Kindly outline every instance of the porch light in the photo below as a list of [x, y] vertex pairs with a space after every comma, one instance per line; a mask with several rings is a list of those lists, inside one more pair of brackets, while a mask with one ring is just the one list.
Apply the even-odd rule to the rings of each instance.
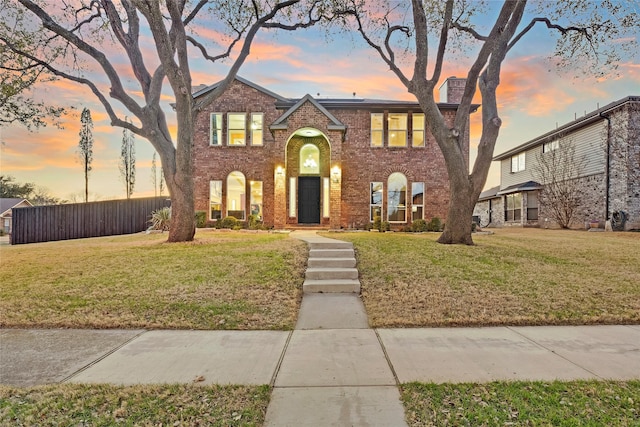
[[282, 166], [277, 166], [276, 170], [276, 174], [279, 176], [285, 175], [284, 174], [284, 168], [283, 170]]
[[340, 173], [341, 173], [340, 169], [336, 164], [331, 170], [331, 179], [333, 183], [338, 183], [340, 180]]

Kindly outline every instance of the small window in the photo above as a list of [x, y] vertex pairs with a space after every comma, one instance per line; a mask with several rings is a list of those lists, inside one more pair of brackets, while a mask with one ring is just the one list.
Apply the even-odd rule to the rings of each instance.
[[297, 199], [296, 198], [297, 178], [293, 177], [290, 177], [289, 184], [289, 217], [296, 217], [297, 209], [296, 203]]
[[544, 143], [543, 146], [543, 153], [545, 153], [553, 151], [559, 148], [559, 140], [555, 140], [553, 141]]
[[222, 113], [211, 113], [210, 118], [210, 146], [220, 146], [222, 143]]
[[384, 133], [383, 124], [383, 113], [371, 113], [371, 147], [383, 147], [383, 137]]
[[304, 174], [307, 175], [311, 174], [316, 175], [320, 173], [320, 152], [318, 147], [313, 144], [306, 144], [300, 148], [300, 165], [299, 163], [300, 174]]
[[425, 117], [423, 113], [413, 113], [412, 116], [412, 147], [425, 147]]
[[373, 222], [376, 216], [382, 218], [383, 189], [383, 182], [370, 182], [370, 221]]
[[251, 116], [251, 144], [255, 146], [263, 146], [263, 113], [252, 113]]
[[244, 174], [238, 171], [234, 171], [229, 174], [227, 180], [227, 216], [231, 216], [243, 221], [245, 220], [245, 209], [246, 183]]
[[242, 146], [246, 145], [246, 114], [242, 113], [228, 113], [228, 146]]
[[323, 178], [323, 217], [327, 218], [330, 217], [330, 180], [328, 177], [324, 177], [326, 178]]
[[424, 183], [420, 182], [413, 182], [412, 185], [412, 221], [419, 219], [423, 219], [424, 201]]
[[387, 212], [387, 220], [390, 222], [407, 222], [406, 211], [407, 179], [402, 173], [391, 173], [388, 179]]
[[404, 113], [390, 113], [388, 116], [388, 145], [391, 147], [407, 147], [407, 132], [408, 114]]
[[221, 219], [222, 215], [222, 181], [218, 180], [214, 181], [210, 181], [210, 220], [217, 220]]
[[263, 185], [262, 181], [250, 181], [250, 214], [256, 217], [260, 221], [262, 220], [263, 202]]
[[517, 172], [524, 171], [525, 169], [525, 154], [524, 152], [517, 155], [511, 157], [511, 172]]

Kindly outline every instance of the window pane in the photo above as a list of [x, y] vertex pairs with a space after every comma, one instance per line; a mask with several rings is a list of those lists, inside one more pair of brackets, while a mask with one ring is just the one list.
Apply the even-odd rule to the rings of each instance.
[[423, 147], [425, 144], [424, 138], [425, 130], [425, 123], [424, 114], [420, 113], [413, 113], [412, 116], [412, 130], [413, 128], [412, 137], [412, 145], [415, 147]]
[[412, 220], [423, 219], [424, 192], [424, 183], [412, 183]]
[[243, 113], [228, 113], [228, 145], [245, 145], [245, 130], [246, 126], [245, 119], [246, 115]]
[[262, 181], [251, 181], [250, 184], [251, 191], [250, 196], [250, 214], [256, 216], [258, 220], [262, 220], [263, 193], [263, 185]]
[[214, 220], [221, 219], [222, 207], [222, 181], [210, 181], [210, 219]]
[[325, 177], [324, 179], [323, 177], [323, 216], [327, 219], [330, 215], [330, 182], [329, 178]]
[[210, 116], [210, 145], [215, 146], [221, 145], [222, 141], [222, 114], [218, 113], [212, 113]]
[[376, 216], [382, 217], [383, 186], [383, 182], [370, 182], [370, 221], [373, 221]]
[[381, 147], [383, 144], [383, 113], [371, 113], [371, 145], [375, 147]]
[[263, 113], [255, 113], [251, 115], [251, 133], [252, 131], [251, 139], [251, 143], [255, 146], [259, 146], [263, 145]]
[[305, 144], [300, 150], [300, 164], [299, 166], [301, 174], [316, 174], [316, 175], [320, 173], [319, 166], [319, 162], [320, 152], [318, 147], [312, 144]]
[[408, 114], [390, 113], [388, 119], [389, 146], [407, 146], [407, 130]]
[[396, 173], [390, 174], [388, 181], [387, 220], [390, 222], [406, 222], [406, 203], [407, 181], [405, 176], [401, 173]]
[[295, 217], [296, 215], [297, 210], [296, 201], [296, 182], [297, 178], [293, 177], [291, 177], [289, 183], [289, 216], [291, 217]]
[[246, 183], [244, 175], [241, 172], [235, 171], [230, 173], [227, 179], [227, 205], [226, 207], [228, 216], [232, 216], [240, 220], [245, 220], [245, 210]]

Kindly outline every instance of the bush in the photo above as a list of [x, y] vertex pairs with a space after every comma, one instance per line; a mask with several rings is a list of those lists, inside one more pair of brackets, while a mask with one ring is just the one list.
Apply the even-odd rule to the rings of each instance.
[[260, 220], [258, 215], [253, 214], [248, 216], [248, 228], [252, 230], [259, 230], [264, 229], [262, 221]]
[[206, 225], [206, 216], [207, 212], [205, 211], [197, 211], [195, 212], [196, 226], [198, 228], [204, 228]]
[[386, 221], [382, 223], [380, 231], [384, 232], [389, 231], [391, 230], [390, 223], [387, 221]]
[[235, 217], [229, 216], [228, 216], [217, 222], [221, 223], [220, 224], [220, 228], [227, 229], [235, 229], [236, 226], [238, 226], [238, 221]]
[[372, 228], [377, 230], [380, 231], [381, 231], [381, 217], [379, 216], [374, 216], [373, 222], [373, 226]]
[[417, 219], [412, 222], [411, 227], [411, 231], [416, 232], [423, 232], [428, 231], [428, 227], [427, 222], [423, 219]]
[[427, 230], [430, 231], [434, 232], [438, 232], [442, 231], [442, 226], [443, 226], [441, 221], [439, 217], [435, 217], [431, 219], [427, 225]]
[[151, 219], [149, 220], [150, 226], [147, 230], [159, 230], [163, 232], [169, 230], [171, 219], [171, 210], [168, 206], [160, 209], [156, 210], [151, 213]]

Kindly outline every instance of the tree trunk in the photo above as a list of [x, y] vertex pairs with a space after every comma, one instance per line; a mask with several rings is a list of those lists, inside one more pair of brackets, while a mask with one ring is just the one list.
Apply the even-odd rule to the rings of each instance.
[[472, 195], [473, 191], [467, 170], [449, 171], [450, 192], [450, 199], [444, 231], [436, 242], [444, 244], [458, 244], [473, 245], [472, 232], [472, 217], [475, 204], [475, 200]]

